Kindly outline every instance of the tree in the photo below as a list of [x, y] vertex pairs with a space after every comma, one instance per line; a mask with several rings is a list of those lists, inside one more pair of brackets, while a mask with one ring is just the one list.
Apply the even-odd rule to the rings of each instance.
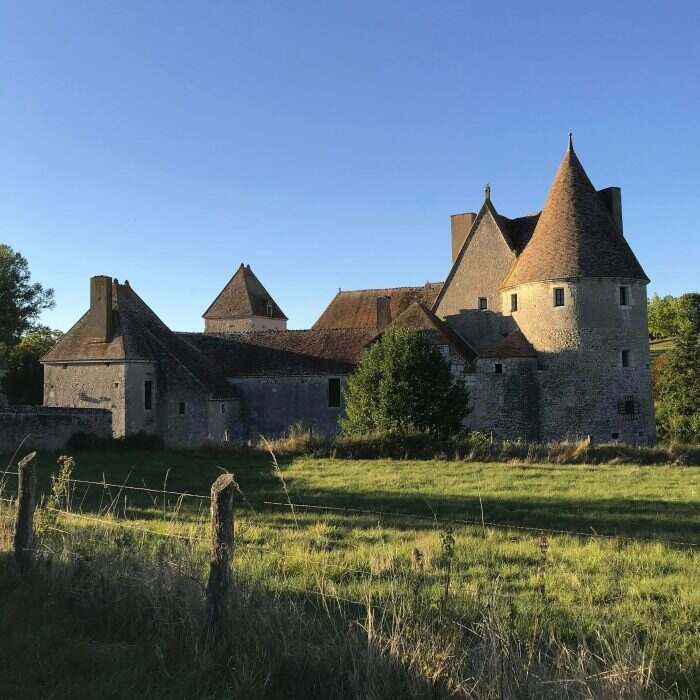
[[700, 294], [693, 293], [681, 296], [677, 301], [678, 314], [676, 339], [673, 348], [668, 352], [660, 371], [659, 381], [657, 387], [657, 422], [662, 436], [675, 441], [684, 442], [700, 442]]
[[41, 357], [53, 347], [62, 334], [60, 331], [50, 329], [44, 326], [37, 326], [26, 334], [15, 346], [6, 347], [2, 353], [7, 363], [7, 373], [2, 382], [2, 388], [10, 404], [40, 405], [43, 400], [43, 369], [39, 361]]
[[5, 244], [0, 244], [0, 343], [9, 346], [16, 345], [24, 334], [31, 329], [42, 311], [54, 307], [54, 289], [44, 289], [39, 282], [32, 283], [28, 262], [21, 254]]
[[445, 436], [458, 431], [468, 412], [468, 396], [463, 381], [453, 379], [449, 367], [440, 354], [424, 335], [409, 329], [391, 329], [365, 353], [356, 371], [348, 380], [346, 391], [346, 417], [341, 420], [341, 426], [346, 433], [357, 434], [376, 432], [407, 433], [413, 431], [428, 432], [437, 436]]

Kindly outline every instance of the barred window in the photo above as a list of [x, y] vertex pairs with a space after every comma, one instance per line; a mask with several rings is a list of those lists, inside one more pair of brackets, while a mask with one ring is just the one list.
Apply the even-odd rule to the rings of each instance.
[[632, 396], [625, 396], [618, 404], [618, 413], [629, 418], [639, 415], [640, 411], [640, 406], [638, 401]]

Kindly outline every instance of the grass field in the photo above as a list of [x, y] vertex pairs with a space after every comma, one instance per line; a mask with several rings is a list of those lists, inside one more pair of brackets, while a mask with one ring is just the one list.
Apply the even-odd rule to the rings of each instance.
[[[199, 596], [181, 582], [203, 580], [207, 566], [208, 500], [74, 483], [71, 511], [45, 520], [41, 537], [54, 573], [34, 576], [32, 586], [20, 585], [8, 566], [0, 568], [0, 593], [7, 602], [0, 616], [0, 634], [11, 641], [0, 672], [7, 679], [17, 659], [31, 659], [33, 696], [18, 684], [2, 697], [74, 697], [76, 687], [91, 687], [93, 697], [132, 697], [136, 686], [144, 697], [303, 697], [699, 697], [700, 672], [700, 551], [675, 542], [700, 543], [700, 468], [675, 466], [527, 465], [422, 461], [290, 459], [276, 473], [266, 455], [234, 456], [225, 452], [116, 452], [78, 452], [73, 478], [205, 495], [221, 468], [233, 471], [243, 494], [237, 505], [235, 571], [247, 599], [259, 601], [239, 613], [274, 639], [286, 628], [276, 615], [297, 616], [283, 646], [249, 657], [256, 640], [237, 651], [257, 672], [213, 682], [209, 662], [193, 663], [186, 649], [143, 630], [131, 614], [121, 617], [109, 592], [100, 604], [80, 605], [51, 581], [58, 565], [92, 571], [67, 587], [93, 600], [105, 571], [177, 573], [157, 596], [158, 606], [166, 610], [165, 600]], [[514, 669], [488, 678], [485, 669], [505, 643]], [[46, 490], [57, 455], [39, 454], [40, 485]], [[364, 651], [359, 664], [354, 643], [365, 649], [369, 636], [380, 648], [369, 673]], [[144, 592], [123, 594], [125, 611], [154, 608], [131, 600]], [[338, 673], [319, 687], [309, 687], [309, 672], [320, 680], [334, 664]], [[170, 612], [166, 623], [186, 630], [191, 623]], [[292, 502], [342, 510], [289, 509], [287, 495]], [[541, 533], [538, 527], [612, 537]], [[27, 616], [42, 632], [35, 637], [25, 632]], [[254, 659], [266, 658], [270, 681]], [[369, 625], [368, 612], [382, 619]], [[219, 659], [214, 668], [231, 668]], [[4, 495], [14, 487], [9, 476]], [[383, 690], [381, 678], [393, 682]], [[536, 665], [546, 658], [549, 669]]]

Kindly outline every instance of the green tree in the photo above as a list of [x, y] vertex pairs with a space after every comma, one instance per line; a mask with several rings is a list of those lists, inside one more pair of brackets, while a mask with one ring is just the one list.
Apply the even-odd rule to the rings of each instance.
[[421, 333], [408, 329], [388, 330], [364, 355], [355, 373], [349, 378], [346, 390], [346, 416], [341, 421], [341, 427], [348, 434], [358, 434], [376, 432], [407, 433], [413, 431], [428, 432], [437, 436], [446, 436], [459, 430], [467, 412], [468, 395], [462, 379], [452, 379], [449, 367], [440, 354]]
[[693, 293], [681, 296], [677, 301], [678, 310], [677, 331], [674, 347], [668, 352], [661, 369], [657, 389], [657, 421], [661, 437], [680, 442], [700, 442], [700, 294]]
[[5, 244], [0, 244], [0, 344], [11, 346], [17, 344], [22, 336], [33, 327], [42, 310], [52, 308], [54, 304], [54, 289], [46, 289], [38, 282], [32, 283], [28, 262], [21, 254]]
[[680, 298], [669, 295], [662, 297], [655, 293], [648, 303], [648, 323], [650, 336], [654, 339], [666, 338], [678, 335], [679, 331], [679, 323], [681, 311], [679, 307]]
[[37, 405], [43, 402], [43, 369], [39, 360], [57, 341], [63, 333], [43, 326], [37, 326], [27, 333], [15, 346], [5, 347], [2, 353], [7, 363], [7, 372], [2, 383], [2, 388], [10, 404], [20, 404]]

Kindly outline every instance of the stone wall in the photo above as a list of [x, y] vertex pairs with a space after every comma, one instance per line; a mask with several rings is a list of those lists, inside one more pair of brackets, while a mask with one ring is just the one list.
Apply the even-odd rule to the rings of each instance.
[[[633, 444], [653, 444], [655, 440], [655, 421], [651, 381], [645, 284], [634, 280], [587, 279], [567, 282], [541, 282], [522, 285], [504, 293], [518, 292], [518, 310], [513, 316], [523, 332], [538, 353], [539, 369], [541, 439], [546, 441], [590, 436], [597, 441], [619, 440]], [[553, 307], [554, 287], [564, 287], [565, 306]], [[619, 305], [620, 285], [630, 286], [630, 305]], [[629, 367], [622, 367], [621, 350], [629, 350]], [[633, 413], [626, 413], [625, 403], [632, 401]]]
[[20, 407], [0, 407], [0, 453], [12, 452], [24, 441], [23, 446], [28, 448], [58, 450], [63, 449], [71, 435], [81, 432], [108, 439], [112, 434], [112, 414], [110, 410], [93, 408]]
[[121, 362], [82, 362], [66, 364], [44, 364], [44, 405], [48, 407], [98, 408], [110, 409], [112, 415], [112, 427], [115, 437], [124, 436], [126, 428], [125, 419], [125, 399], [126, 393], [125, 364]]
[[205, 333], [217, 334], [246, 332], [265, 331], [269, 330], [278, 331], [282, 331], [287, 329], [287, 320], [275, 318], [270, 318], [263, 316], [253, 316], [248, 318], [228, 319], [205, 319]]
[[[502, 333], [510, 331], [513, 326], [511, 318], [502, 316], [502, 299], [499, 289], [500, 283], [507, 275], [515, 258], [492, 217], [487, 210], [468, 240], [464, 254], [458, 264], [436, 311], [437, 315], [446, 321], [479, 347], [500, 339]], [[488, 310], [479, 310], [479, 297], [487, 297]]]
[[[284, 435], [291, 425], [300, 422], [322, 434], [332, 434], [338, 432], [338, 420], [344, 411], [344, 402], [341, 397], [341, 408], [332, 408], [328, 406], [328, 376], [307, 376], [301, 377], [291, 376], [289, 377], [260, 377], [238, 378], [230, 381], [240, 393], [242, 418], [235, 432], [237, 438], [246, 438], [257, 439], [261, 434], [267, 437]], [[345, 383], [345, 377], [338, 377], [341, 381], [341, 388]]]
[[[537, 372], [537, 361], [533, 359], [477, 359], [476, 364], [476, 372], [465, 374], [465, 381], [469, 394], [470, 413], [467, 418], [467, 425], [470, 429], [493, 433], [494, 437], [500, 439], [523, 439], [537, 442], [540, 438], [540, 402]], [[500, 372], [496, 372], [496, 365], [500, 365]]]

